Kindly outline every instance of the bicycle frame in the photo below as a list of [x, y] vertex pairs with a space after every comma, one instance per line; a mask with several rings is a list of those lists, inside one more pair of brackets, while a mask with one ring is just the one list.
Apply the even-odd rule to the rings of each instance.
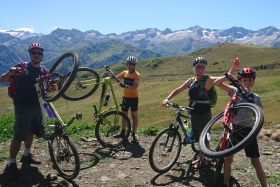
[[[109, 77], [107, 77], [100, 81], [100, 84], [102, 84], [102, 90], [100, 99], [98, 108], [98, 110], [96, 105], [93, 105], [95, 111], [94, 114], [97, 115], [97, 114], [101, 115], [109, 111], [116, 110], [116, 111], [120, 111], [120, 104], [118, 104], [117, 98], [114, 91], [112, 81], [113, 80]], [[108, 88], [110, 88], [114, 102], [114, 106], [111, 107], [105, 110], [102, 110], [105, 102], [106, 93], [108, 92]]]
[[[171, 104], [170, 102], [169, 108], [170, 107], [177, 109], [178, 111], [175, 118], [175, 122], [177, 122], [174, 126], [174, 123], [171, 123], [170, 127], [172, 128], [176, 128], [177, 132], [180, 127], [182, 131], [185, 139], [187, 140], [189, 139], [189, 135], [187, 133], [185, 128], [184, 127], [183, 122], [181, 118], [187, 119], [190, 120], [191, 118], [191, 116], [189, 115], [185, 115], [181, 112], [185, 111], [189, 111], [193, 109], [189, 107], [182, 107], [175, 104]], [[185, 144], [188, 144], [186, 141]], [[176, 125], [178, 124], [179, 126]]]
[[[40, 83], [40, 78], [36, 80], [35, 86], [38, 97], [39, 102], [41, 110], [42, 118], [42, 123], [44, 127], [53, 128], [54, 128], [54, 133], [57, 128], [55, 127], [64, 128], [69, 125], [76, 119], [81, 119], [82, 117], [80, 113], [77, 113], [76, 116], [72, 117], [72, 118], [69, 122], [65, 124], [60, 116], [54, 106], [51, 102], [47, 102], [43, 100], [41, 93], [40, 84], [44, 84], [41, 82]], [[44, 107], [44, 104], [46, 104], [49, 108], [53, 114], [55, 119], [56, 119], [56, 123], [53, 124], [55, 125], [48, 125], [47, 118], [48, 120], [48, 115]], [[44, 137], [45, 139], [48, 137]]]

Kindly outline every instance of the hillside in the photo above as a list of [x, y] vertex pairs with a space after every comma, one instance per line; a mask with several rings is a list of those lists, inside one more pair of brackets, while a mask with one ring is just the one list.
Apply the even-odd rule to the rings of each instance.
[[[280, 123], [279, 109], [280, 95], [279, 89], [280, 85], [280, 79], [279, 75], [280, 71], [280, 60], [280, 49], [267, 48], [254, 46], [248, 46], [233, 44], [224, 44], [202, 49], [193, 53], [180, 56], [156, 58], [140, 61], [137, 67], [142, 77], [142, 82], [139, 89], [140, 93], [140, 104], [139, 108], [140, 122], [141, 126], [165, 126], [172, 115], [169, 110], [165, 109], [160, 106], [161, 101], [175, 88], [184, 82], [188, 78], [193, 76], [192, 67], [191, 63], [194, 57], [199, 56], [206, 56], [209, 60], [209, 64], [207, 70], [210, 75], [222, 75], [231, 65], [230, 60], [235, 53], [240, 57], [242, 66], [252, 66], [258, 69], [256, 82], [254, 90], [261, 95], [264, 106], [265, 115], [265, 119], [268, 124], [275, 124]], [[97, 104], [100, 96], [101, 87], [96, 94], [95, 92], [90, 98], [77, 102], [66, 101], [61, 99], [55, 102], [55, 105], [61, 114], [69, 116], [79, 111], [83, 113], [86, 120], [92, 120], [92, 115], [93, 111], [92, 104]], [[7, 98], [7, 89], [0, 87], [0, 114], [13, 112], [12, 101]], [[219, 90], [219, 97], [217, 106], [214, 109], [214, 114], [223, 108], [228, 97]], [[178, 102], [183, 104], [187, 104], [186, 94], [181, 94], [172, 101]], [[116, 73], [126, 68], [124, 64], [119, 64], [111, 67]], [[115, 90], [118, 98], [121, 98], [122, 90], [115, 84]], [[102, 75], [105, 71], [99, 68], [98, 72]]]

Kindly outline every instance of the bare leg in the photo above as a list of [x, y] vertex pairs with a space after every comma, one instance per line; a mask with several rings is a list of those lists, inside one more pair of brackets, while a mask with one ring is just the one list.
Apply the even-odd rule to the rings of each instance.
[[33, 135], [31, 134], [29, 135], [28, 135], [24, 142], [25, 146], [25, 148], [31, 148], [31, 146], [33, 142]]
[[10, 145], [10, 159], [16, 158], [17, 155], [20, 149], [21, 145], [21, 141], [13, 140], [12, 141]]
[[259, 158], [251, 158], [251, 162], [256, 171], [257, 176], [260, 182], [262, 187], [267, 187], [267, 183], [265, 174], [263, 169]]
[[[126, 119], [122, 118], [122, 128], [125, 129], [126, 129], [127, 125], [125, 120]], [[123, 111], [123, 113], [127, 116], [128, 116], [128, 112]]]
[[229, 185], [231, 174], [231, 167], [233, 160], [233, 155], [231, 155], [229, 156], [224, 158], [224, 184]]
[[138, 115], [136, 110], [135, 112], [131, 112], [132, 120], [132, 134], [135, 134], [137, 130], [138, 124]]

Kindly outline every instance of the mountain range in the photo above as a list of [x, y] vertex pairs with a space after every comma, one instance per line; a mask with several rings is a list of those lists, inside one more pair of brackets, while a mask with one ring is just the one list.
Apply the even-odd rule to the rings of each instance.
[[0, 30], [0, 73], [7, 70], [11, 66], [15, 64], [20, 60], [28, 60], [27, 46], [33, 42], [41, 42], [45, 49], [45, 61], [51, 60], [65, 52], [70, 50], [74, 50], [78, 52], [82, 66], [88, 66], [94, 68], [102, 66], [105, 64], [113, 64], [121, 62], [129, 55], [135, 55], [141, 60], [143, 59], [164, 56], [172, 56], [190, 52], [220, 43], [228, 43], [249, 44], [276, 48], [280, 48], [280, 31], [278, 28], [271, 26], [260, 29], [256, 31], [251, 30], [240, 27], [234, 27], [224, 30], [203, 28], [199, 26], [194, 26], [186, 29], [174, 31], [168, 28], [162, 31], [155, 28], [150, 28], [139, 30], [126, 32], [119, 34], [112, 33], [108, 34], [103, 34], [95, 30], [91, 30], [83, 32], [76, 29], [57, 29], [49, 34], [33, 33], [22, 31], [6, 31]]

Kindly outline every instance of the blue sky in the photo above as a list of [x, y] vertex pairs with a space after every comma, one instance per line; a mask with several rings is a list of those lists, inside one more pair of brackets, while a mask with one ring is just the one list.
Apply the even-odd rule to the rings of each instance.
[[0, 14], [0, 30], [9, 30], [14, 29], [27, 28], [34, 32], [48, 34], [56, 28], [70, 29], [75, 28], [82, 31], [91, 30], [97, 30], [103, 34], [114, 33], [118, 34], [123, 32], [147, 28], [157, 28], [161, 30], [168, 28], [175, 30], [184, 29], [196, 25], [207, 28], [216, 29], [226, 29], [235, 26], [240, 26], [248, 29], [255, 30], [268, 26], [274, 26], [280, 29], [280, 13], [279, 9], [280, 5], [280, 1], [276, 0], [193, 0], [46, 0], [42, 1], [28, 0], [7, 0], [1, 1]]

